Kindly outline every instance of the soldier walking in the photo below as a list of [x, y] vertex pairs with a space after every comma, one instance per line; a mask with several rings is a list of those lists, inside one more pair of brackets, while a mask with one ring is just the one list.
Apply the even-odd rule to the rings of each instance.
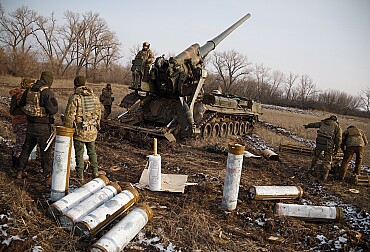
[[106, 120], [111, 113], [111, 109], [114, 98], [112, 95], [113, 94], [112, 91], [111, 84], [108, 83], [105, 88], [102, 89], [102, 93], [100, 96], [100, 102], [103, 104], [104, 108], [104, 115], [103, 119], [105, 119]]
[[341, 142], [341, 128], [339, 124], [335, 115], [330, 116], [330, 117], [320, 121], [321, 122], [310, 123], [303, 126], [306, 128], [318, 128], [316, 140], [316, 146], [314, 150], [314, 155], [311, 164], [310, 171], [315, 171], [315, 167], [321, 153], [324, 152], [323, 165], [323, 170], [321, 176], [322, 183], [327, 180], [328, 176], [331, 166], [333, 155], [335, 156], [339, 150]]
[[84, 150], [84, 146], [86, 146], [88, 157], [89, 155], [90, 165], [93, 171], [93, 177], [95, 178], [99, 176], [98, 169], [97, 157], [95, 149], [95, 141], [97, 137], [98, 131], [100, 129], [101, 107], [99, 99], [93, 92], [93, 90], [85, 86], [86, 78], [83, 76], [77, 76], [74, 80], [74, 85], [75, 89], [74, 94], [71, 94], [68, 101], [65, 112], [65, 127], [74, 128], [74, 134], [73, 138], [75, 153], [77, 178], [82, 182], [84, 179], [84, 161], [83, 156]]
[[20, 100], [19, 105], [27, 116], [27, 125], [26, 138], [19, 159], [19, 163], [17, 166], [17, 178], [21, 178], [26, 175], [25, 170], [29, 156], [35, 146], [38, 144], [41, 152], [41, 165], [44, 177], [46, 182], [51, 182], [52, 160], [52, 152], [51, 148], [47, 148], [47, 142], [54, 129], [54, 119], [53, 115], [57, 113], [58, 109], [58, 103], [51, 89], [51, 86], [53, 82], [53, 74], [48, 71], [43, 71], [40, 78], [30, 89], [25, 91]]
[[342, 142], [341, 147], [344, 153], [344, 155], [341, 166], [339, 174], [339, 180], [343, 181], [345, 178], [348, 167], [349, 167], [349, 163], [355, 153], [356, 157], [355, 165], [354, 174], [359, 175], [361, 171], [361, 167], [364, 153], [364, 148], [368, 143], [367, 138], [363, 130], [359, 129], [354, 126], [349, 126], [343, 133], [342, 138]]

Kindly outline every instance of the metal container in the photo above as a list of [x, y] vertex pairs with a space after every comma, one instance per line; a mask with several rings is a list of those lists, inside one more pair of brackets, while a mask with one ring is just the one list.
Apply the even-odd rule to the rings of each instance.
[[113, 183], [104, 187], [80, 203], [69, 210], [64, 215], [60, 217], [60, 222], [63, 227], [67, 230], [72, 231], [74, 224], [82, 219], [86, 215], [112, 198], [121, 191], [120, 185]]
[[242, 169], [243, 161], [243, 157], [245, 146], [238, 144], [234, 142], [230, 142], [228, 145], [228, 153], [226, 170], [224, 186], [222, 204], [223, 207], [228, 210], [232, 210], [236, 209], [239, 189], [240, 179]]
[[361, 174], [359, 175], [354, 175], [353, 180], [355, 185], [370, 186], [370, 176], [368, 175]]
[[287, 216], [299, 218], [309, 221], [336, 221], [343, 222], [343, 209], [339, 207], [316, 206], [292, 204], [276, 203], [274, 209], [274, 213], [283, 216]]
[[54, 156], [53, 163], [52, 178], [51, 193], [50, 198], [53, 203], [65, 196], [68, 192], [69, 183], [70, 165], [72, 141], [74, 130], [73, 128], [69, 128], [62, 126], [56, 126], [56, 134]]
[[279, 157], [276, 153], [269, 149], [264, 149], [262, 153], [265, 158], [269, 160], [276, 161], [280, 160], [279, 159]]
[[291, 153], [295, 154], [306, 155], [311, 156], [313, 152], [313, 149], [309, 147], [296, 145], [290, 144], [280, 144], [279, 149], [280, 150], [278, 151]]
[[149, 177], [149, 189], [152, 191], [160, 191], [161, 189], [161, 181], [162, 183], [161, 174], [161, 156], [159, 155], [149, 155], [149, 163], [148, 167]]
[[93, 252], [115, 252], [122, 251], [127, 244], [133, 239], [153, 216], [153, 212], [148, 205], [142, 204], [135, 208], [109, 231], [95, 243], [92, 247], [90, 251]]
[[294, 199], [301, 198], [303, 195], [303, 189], [299, 186], [251, 186], [248, 191], [249, 193], [249, 198], [253, 200], [267, 200], [288, 199]]
[[133, 205], [139, 201], [139, 194], [136, 189], [129, 185], [120, 193], [102, 205], [91, 212], [80, 220], [76, 225], [75, 231], [78, 235], [86, 237], [90, 237], [94, 235], [115, 219], [127, 210]]
[[99, 177], [94, 179], [87, 183], [82, 186], [75, 191], [65, 196], [51, 205], [49, 209], [49, 214], [57, 218], [58, 218], [79, 203], [86, 199], [94, 193], [98, 191], [110, 183], [108, 178], [104, 175], [100, 175]]

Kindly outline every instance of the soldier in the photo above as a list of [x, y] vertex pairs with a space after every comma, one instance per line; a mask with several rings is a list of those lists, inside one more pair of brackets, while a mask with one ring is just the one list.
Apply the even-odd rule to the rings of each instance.
[[41, 165], [44, 177], [46, 182], [50, 183], [52, 167], [52, 152], [51, 148], [47, 148], [48, 140], [54, 129], [54, 120], [53, 115], [57, 113], [58, 109], [58, 103], [51, 89], [51, 86], [53, 82], [53, 74], [48, 71], [43, 71], [40, 78], [30, 89], [26, 90], [22, 96], [19, 104], [27, 116], [27, 127], [25, 143], [24, 143], [17, 167], [18, 171], [17, 174], [17, 178], [23, 178], [26, 174], [24, 171], [28, 161], [29, 156], [35, 146], [38, 144], [41, 152]]
[[310, 123], [303, 126], [306, 128], [318, 128], [316, 140], [316, 146], [314, 150], [314, 154], [311, 165], [310, 171], [314, 171], [317, 162], [322, 151], [324, 151], [323, 166], [323, 170], [321, 179], [324, 183], [327, 179], [331, 166], [333, 155], [335, 156], [339, 150], [341, 142], [341, 128], [339, 124], [335, 115], [330, 116], [330, 117], [320, 121], [321, 122]]
[[149, 75], [149, 73], [150, 65], [153, 63], [154, 59], [154, 55], [152, 51], [150, 50], [150, 46], [149, 42], [144, 42], [143, 45], [142, 50], [138, 52], [138, 53], [135, 58], [135, 59], [139, 59], [138, 58], [143, 60], [145, 65], [144, 70], [144, 77]]
[[350, 160], [351, 160], [354, 154], [356, 154], [356, 158], [355, 165], [354, 174], [359, 175], [361, 170], [362, 161], [364, 152], [364, 148], [368, 143], [367, 138], [363, 130], [359, 129], [354, 126], [349, 126], [343, 133], [342, 138], [342, 142], [341, 147], [344, 153], [344, 155], [341, 166], [339, 174], [339, 180], [343, 181], [346, 175]]
[[84, 161], [83, 156], [84, 150], [84, 146], [86, 146], [87, 152], [93, 172], [93, 177], [95, 178], [99, 176], [98, 169], [97, 157], [95, 149], [95, 141], [97, 137], [98, 131], [100, 129], [101, 107], [99, 99], [93, 92], [93, 90], [85, 86], [86, 78], [83, 76], [77, 76], [74, 80], [74, 85], [75, 89], [74, 94], [71, 94], [68, 101], [65, 112], [65, 121], [64, 125], [67, 127], [74, 128], [74, 137], [73, 135], [75, 153], [77, 177], [82, 183], [84, 179]]
[[104, 115], [103, 119], [107, 119], [111, 112], [112, 102], [113, 104], [114, 99], [112, 91], [111, 84], [108, 83], [105, 88], [102, 89], [102, 93], [100, 96], [100, 101], [104, 106]]
[[21, 153], [23, 145], [25, 141], [27, 126], [27, 117], [25, 113], [24, 113], [19, 105], [19, 102], [26, 88], [30, 88], [34, 82], [34, 80], [30, 78], [23, 78], [20, 85], [20, 88], [15, 88], [9, 91], [11, 98], [10, 111], [9, 111], [12, 116], [12, 123], [13, 131], [16, 137], [16, 142], [13, 149], [12, 154], [12, 167], [14, 170], [17, 166], [19, 157]]

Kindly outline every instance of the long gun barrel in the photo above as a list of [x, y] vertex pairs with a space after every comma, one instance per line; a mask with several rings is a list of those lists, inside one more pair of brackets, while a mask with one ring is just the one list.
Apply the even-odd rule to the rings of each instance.
[[200, 54], [203, 59], [208, 55], [208, 53], [215, 49], [218, 44], [232, 32], [248, 19], [251, 15], [252, 14], [248, 13], [227, 29], [219, 35], [213, 39], [209, 41], [207, 41], [207, 43], [199, 48]]

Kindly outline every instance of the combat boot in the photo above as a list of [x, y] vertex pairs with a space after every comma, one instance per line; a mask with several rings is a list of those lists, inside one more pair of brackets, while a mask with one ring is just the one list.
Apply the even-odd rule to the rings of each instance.
[[84, 177], [83, 170], [79, 170], [81, 169], [77, 170], [76, 169], [77, 180], [83, 182], [84, 181]]
[[93, 173], [93, 178], [95, 178], [99, 177], [100, 173], [99, 174], [98, 170], [94, 170]]

